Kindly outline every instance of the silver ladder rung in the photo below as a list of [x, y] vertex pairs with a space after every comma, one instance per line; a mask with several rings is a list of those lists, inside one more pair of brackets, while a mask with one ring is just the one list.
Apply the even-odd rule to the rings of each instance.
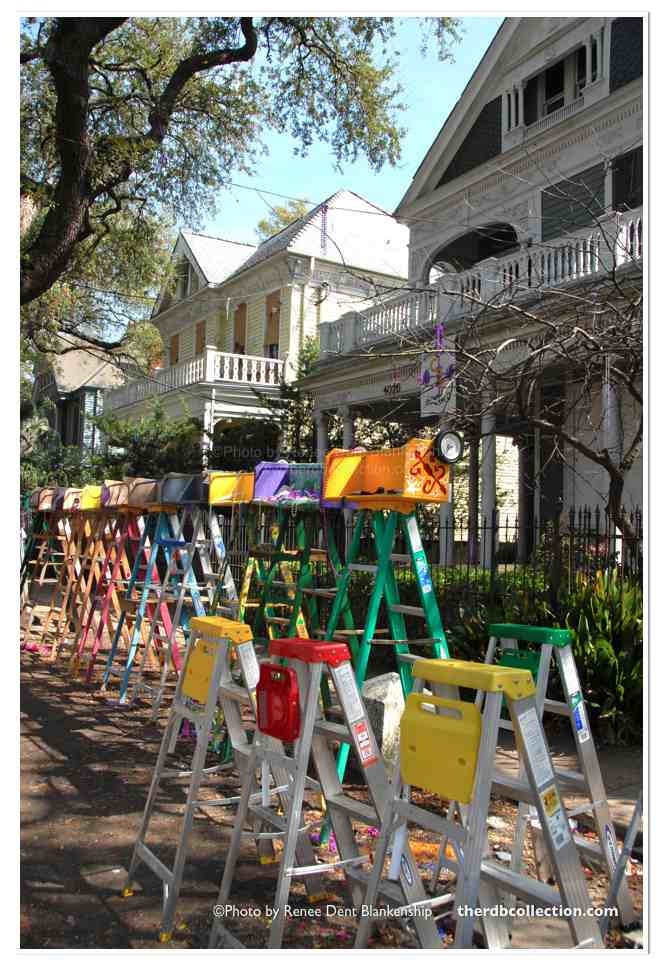
[[286, 617], [273, 617], [265, 616], [264, 620], [266, 624], [288, 625], [290, 624], [292, 618]]
[[411, 557], [409, 554], [399, 553], [392, 553], [390, 556], [390, 561], [395, 563], [402, 564], [411, 564]]
[[366, 563], [350, 563], [346, 566], [349, 571], [366, 572], [373, 574], [377, 573], [378, 569], [377, 565]]
[[552, 700], [547, 697], [544, 701], [544, 711], [564, 716], [570, 716], [570, 709], [567, 703], [562, 701]]
[[[378, 887], [378, 894], [404, 905], [405, 897], [399, 883], [385, 878], [380, 880]], [[347, 877], [362, 884], [367, 884], [369, 877], [369, 872], [356, 868], [351, 868], [347, 873]]]
[[481, 878], [500, 886], [506, 893], [517, 896], [535, 904], [552, 908], [559, 907], [562, 903], [561, 895], [558, 890], [546, 884], [528, 876], [524, 876], [489, 859], [484, 859], [481, 864]]
[[336, 598], [337, 594], [337, 590], [333, 589], [321, 588], [311, 588], [302, 590], [307, 594], [323, 598], [331, 599], [332, 600]]
[[348, 743], [352, 742], [351, 734], [346, 725], [325, 720], [315, 721], [314, 729], [316, 733], [328, 736], [333, 739]]

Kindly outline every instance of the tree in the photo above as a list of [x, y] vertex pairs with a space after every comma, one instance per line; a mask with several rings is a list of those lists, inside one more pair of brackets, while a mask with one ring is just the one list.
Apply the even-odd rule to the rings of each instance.
[[119, 478], [126, 476], [153, 477], [160, 478], [170, 472], [197, 473], [202, 470], [203, 462], [202, 440], [203, 430], [201, 422], [187, 415], [176, 419], [168, 417], [161, 402], [155, 401], [151, 410], [139, 420], [118, 418], [111, 415], [104, 415], [96, 420], [105, 440], [105, 453], [103, 459], [104, 477]]
[[310, 210], [310, 206], [302, 200], [293, 200], [282, 206], [271, 207], [271, 214], [258, 222], [255, 231], [260, 241], [264, 241], [295, 221], [303, 217]]
[[[315, 139], [330, 144], [336, 162], [354, 161], [362, 151], [375, 169], [399, 158], [400, 129], [396, 122], [399, 92], [394, 76], [395, 60], [387, 51], [396, 31], [393, 18], [240, 17], [188, 18], [27, 18], [21, 37], [22, 91], [22, 151], [21, 190], [34, 209], [21, 257], [21, 304], [44, 300], [75, 262], [81, 270], [89, 258], [109, 260], [114, 247], [124, 241], [141, 265], [154, 259], [160, 221], [164, 212], [192, 223], [215, 207], [215, 197], [233, 169], [250, 171], [260, 151], [265, 129], [284, 130], [294, 137], [304, 155]], [[435, 34], [441, 58], [449, 57], [456, 24], [451, 18], [428, 18], [425, 25]], [[30, 332], [36, 333], [39, 319], [65, 318], [62, 309], [71, 307], [64, 294], [31, 315]]]

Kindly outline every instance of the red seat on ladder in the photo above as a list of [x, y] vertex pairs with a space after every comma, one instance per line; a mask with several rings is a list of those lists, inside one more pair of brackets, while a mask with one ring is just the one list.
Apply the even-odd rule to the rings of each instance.
[[334, 668], [351, 659], [348, 645], [340, 642], [330, 642], [294, 637], [292, 638], [277, 638], [269, 641], [269, 652], [271, 656], [294, 659], [309, 663], [324, 663]]

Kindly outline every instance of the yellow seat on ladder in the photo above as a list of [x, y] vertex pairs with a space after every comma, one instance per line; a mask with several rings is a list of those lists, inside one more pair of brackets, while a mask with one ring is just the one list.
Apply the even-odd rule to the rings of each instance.
[[502, 693], [514, 700], [523, 699], [536, 693], [531, 671], [504, 667], [497, 667], [482, 663], [469, 661], [448, 659], [444, 660], [420, 659], [414, 663], [412, 671], [415, 679], [423, 679], [440, 684], [466, 688], [492, 693]]
[[210, 505], [247, 503], [253, 500], [254, 488], [254, 472], [231, 472], [210, 470], [207, 474], [209, 487], [209, 494], [208, 501]]
[[447, 799], [468, 803], [472, 798], [481, 733], [481, 713], [475, 704], [421, 693], [413, 693], [408, 696], [400, 725], [401, 769], [404, 782], [433, 792]]
[[238, 645], [252, 640], [252, 633], [248, 625], [222, 617], [195, 617], [191, 619], [190, 626], [193, 636], [197, 637], [188, 653], [183, 675], [182, 694], [201, 704], [205, 703], [209, 693], [211, 678], [214, 671], [218, 649], [225, 645], [225, 641]]
[[80, 506], [81, 510], [93, 510], [101, 508], [102, 500], [102, 485], [86, 485], [81, 489]]

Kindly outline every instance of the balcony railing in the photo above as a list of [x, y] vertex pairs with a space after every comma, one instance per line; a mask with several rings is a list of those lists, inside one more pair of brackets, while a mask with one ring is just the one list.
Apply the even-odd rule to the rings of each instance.
[[460, 274], [444, 274], [436, 280], [428, 291], [412, 292], [377, 303], [362, 312], [351, 312], [334, 321], [323, 322], [320, 327], [320, 354], [322, 358], [354, 351], [384, 341], [407, 340], [438, 323], [450, 322], [485, 308], [499, 308], [510, 300], [515, 300], [596, 275], [608, 274], [612, 269], [643, 259], [643, 226], [642, 209], [636, 209], [590, 230], [569, 235], [565, 238], [524, 248], [504, 256], [488, 259]]
[[202, 383], [224, 382], [257, 385], [264, 387], [280, 387], [284, 374], [284, 360], [229, 353], [207, 346], [203, 354], [168, 368], [157, 370], [150, 376], [130, 383], [106, 393], [104, 401], [104, 412], [110, 411], [179, 389]]

